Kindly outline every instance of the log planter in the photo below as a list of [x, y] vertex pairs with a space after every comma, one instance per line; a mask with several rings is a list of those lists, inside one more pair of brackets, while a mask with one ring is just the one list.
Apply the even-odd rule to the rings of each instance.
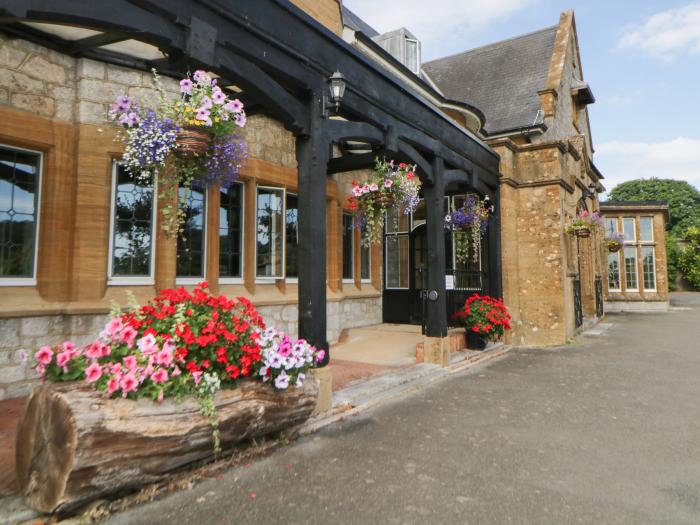
[[[200, 415], [200, 405], [196, 399], [188, 398], [180, 403], [170, 400], [157, 403], [145, 398], [137, 400], [111, 399], [87, 386], [73, 383], [48, 383], [35, 390], [27, 401], [18, 429], [16, 448], [16, 471], [20, 491], [29, 506], [41, 512], [68, 513], [92, 500], [159, 481], [170, 473], [187, 465], [213, 456], [212, 429], [207, 419]], [[242, 441], [271, 434], [300, 424], [308, 419], [315, 407], [318, 394], [318, 380], [308, 380], [303, 388], [290, 388], [283, 392], [276, 391], [270, 384], [243, 380], [236, 389], [219, 391], [215, 397], [222, 449], [225, 450]]]

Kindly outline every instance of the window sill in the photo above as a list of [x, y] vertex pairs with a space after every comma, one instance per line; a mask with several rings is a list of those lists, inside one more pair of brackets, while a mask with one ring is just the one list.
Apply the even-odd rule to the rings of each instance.
[[36, 286], [36, 279], [30, 278], [0, 278], [0, 286], [24, 286], [22, 287], [31, 286]]
[[151, 286], [155, 285], [155, 280], [152, 278], [133, 278], [126, 277], [122, 278], [112, 278], [108, 279], [107, 286]]

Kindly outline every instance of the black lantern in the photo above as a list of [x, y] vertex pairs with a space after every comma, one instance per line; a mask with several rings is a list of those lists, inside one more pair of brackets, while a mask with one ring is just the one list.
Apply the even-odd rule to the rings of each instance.
[[323, 97], [324, 105], [324, 110], [323, 117], [328, 118], [331, 108], [335, 113], [339, 110], [340, 104], [345, 92], [346, 85], [344, 76], [338, 70], [329, 78], [330, 102], [325, 96]]

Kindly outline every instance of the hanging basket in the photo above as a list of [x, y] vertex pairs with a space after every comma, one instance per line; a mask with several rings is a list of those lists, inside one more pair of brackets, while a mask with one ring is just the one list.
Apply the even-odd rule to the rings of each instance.
[[194, 129], [184, 128], [177, 134], [176, 141], [176, 147], [173, 152], [182, 159], [205, 154], [210, 147], [212, 139], [210, 134], [206, 132]]
[[617, 241], [608, 241], [607, 246], [608, 250], [610, 253], [614, 253], [618, 252], [621, 248], [621, 243]]
[[588, 228], [580, 228], [576, 230], [575, 234], [580, 238], [586, 238], [590, 237], [592, 231]]
[[374, 198], [376, 204], [381, 207], [386, 209], [390, 208], [394, 205], [395, 199], [394, 201], [394, 196], [390, 193], [375, 193]]

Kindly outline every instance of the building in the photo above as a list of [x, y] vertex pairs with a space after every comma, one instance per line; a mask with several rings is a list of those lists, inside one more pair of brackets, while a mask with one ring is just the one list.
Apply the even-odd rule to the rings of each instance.
[[669, 219], [669, 206], [664, 202], [643, 201], [639, 202], [624, 202], [608, 201], [601, 203], [601, 211], [604, 219], [607, 238], [616, 233], [622, 239], [622, 246], [619, 251], [607, 253], [607, 279], [605, 289], [605, 306], [607, 312], [650, 312], [667, 311], [669, 307], [669, 293], [665, 236], [666, 226]]
[[[85, 342], [101, 328], [112, 302], [127, 303], [127, 290], [143, 301], [165, 288], [208, 280], [212, 289], [229, 296], [248, 296], [270, 322], [325, 349], [345, 328], [387, 322], [424, 323], [427, 361], [445, 364], [449, 356], [448, 327], [452, 313], [474, 292], [504, 295], [516, 321], [512, 342], [526, 345], [563, 344], [584, 320], [601, 315], [594, 285], [602, 276], [600, 238], [578, 242], [563, 232], [569, 220], [581, 209], [597, 210], [602, 177], [595, 167], [586, 105], [594, 100], [582, 76], [573, 13], [565, 13], [553, 28], [425, 64], [420, 61], [420, 43], [406, 28], [381, 35], [333, 0], [241, 0], [228, 12], [208, 2], [155, 0], [142, 7], [124, 0], [89, 6], [38, 0], [27, 5], [0, 0], [0, 214], [0, 284], [5, 295], [0, 307], [0, 398], [25, 394], [33, 383], [19, 361], [23, 350], [68, 339]], [[245, 103], [249, 116], [245, 137], [251, 154], [237, 186], [194, 192], [188, 202], [187, 244], [162, 233], [158, 210], [167, 205], [152, 186], [134, 183], [117, 165], [122, 151], [105, 119], [106, 108], [119, 93], [150, 97], [150, 68], [158, 68], [168, 89], [177, 92], [177, 78], [198, 67], [210, 71]], [[369, 170], [377, 156], [415, 163], [424, 185], [420, 209], [395, 229], [386, 231], [384, 246], [361, 249], [359, 232], [350, 228], [347, 200], [350, 181]], [[444, 228], [445, 202], [454, 203], [470, 192], [490, 197], [496, 208], [477, 263], [458, 266]], [[328, 80], [334, 71], [342, 71], [348, 85], [337, 112], [327, 106]], [[421, 291], [434, 291], [434, 301], [423, 301]], [[481, 83], [468, 88], [468, 78], [479, 78]]]

